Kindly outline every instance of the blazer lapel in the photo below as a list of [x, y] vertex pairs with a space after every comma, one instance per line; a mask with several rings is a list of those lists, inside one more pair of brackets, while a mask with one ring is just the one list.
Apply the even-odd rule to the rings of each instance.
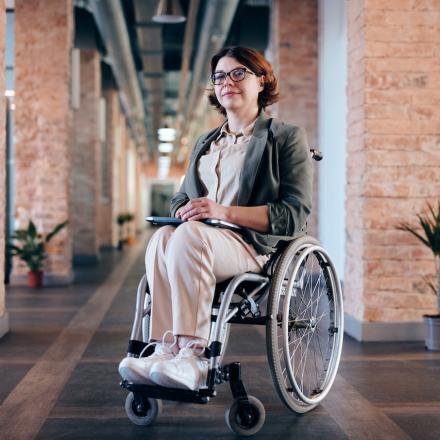
[[188, 185], [188, 189], [187, 194], [190, 199], [202, 197], [203, 195], [203, 189], [202, 184], [199, 178], [197, 168], [197, 164], [199, 159], [209, 148], [211, 143], [218, 135], [220, 131], [222, 124], [205, 138], [202, 142], [198, 145], [194, 154], [194, 158], [191, 162], [189, 166], [188, 173], [189, 180]]
[[245, 157], [244, 164], [240, 178], [239, 192], [237, 198], [237, 206], [243, 206], [247, 205], [249, 199], [253, 188], [256, 176], [262, 156], [266, 147], [268, 135], [269, 121], [264, 112], [261, 111], [254, 128], [253, 134], [249, 143]]

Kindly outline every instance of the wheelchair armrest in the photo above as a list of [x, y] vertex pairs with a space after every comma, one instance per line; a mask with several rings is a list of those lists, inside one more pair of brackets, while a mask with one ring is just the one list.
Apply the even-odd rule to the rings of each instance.
[[229, 222], [228, 221], [211, 218], [202, 221], [211, 226], [222, 228], [230, 229], [235, 231], [238, 232], [243, 230], [244, 229], [240, 226]]

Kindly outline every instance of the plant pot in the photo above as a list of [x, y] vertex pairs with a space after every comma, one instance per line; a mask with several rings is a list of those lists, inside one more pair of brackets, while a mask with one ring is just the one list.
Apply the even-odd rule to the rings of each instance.
[[134, 245], [135, 243], [135, 238], [132, 236], [128, 236], [127, 240], [127, 244], [130, 246]]
[[425, 345], [426, 349], [440, 351], [440, 315], [424, 315], [425, 337]]
[[43, 271], [29, 271], [28, 274], [28, 286], [32, 288], [38, 288], [42, 286], [43, 275]]

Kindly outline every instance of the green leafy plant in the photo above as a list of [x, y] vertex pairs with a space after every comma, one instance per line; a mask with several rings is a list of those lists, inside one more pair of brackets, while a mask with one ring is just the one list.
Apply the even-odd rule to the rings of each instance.
[[125, 214], [126, 216], [126, 221], [128, 224], [128, 235], [131, 235], [131, 228], [130, 224], [134, 219], [134, 215], [131, 213], [129, 212]]
[[7, 246], [13, 256], [17, 256], [26, 263], [30, 271], [34, 272], [39, 271], [42, 269], [44, 261], [47, 257], [45, 246], [57, 233], [67, 225], [68, 221], [59, 224], [49, 233], [45, 237], [37, 231], [35, 224], [30, 220], [27, 229], [16, 230], [11, 237], [15, 242], [21, 243], [22, 246], [10, 243]]
[[124, 242], [127, 240], [123, 237], [126, 235], [124, 229], [124, 224], [130, 221], [128, 213], [121, 213], [117, 215], [117, 219], [116, 219], [119, 226], [119, 233], [118, 250], [122, 250]]
[[[427, 203], [428, 211], [424, 214], [417, 214], [418, 222], [417, 227], [406, 222], [399, 225], [398, 229], [409, 232], [418, 239], [431, 250], [434, 256], [436, 271], [435, 281], [427, 277], [423, 277], [426, 283], [437, 297], [438, 306], [438, 310], [440, 314], [440, 200], [437, 205], [436, 209], [429, 203]], [[420, 232], [420, 226], [422, 229]]]
[[122, 214], [118, 214], [117, 218], [117, 222], [119, 226], [122, 226], [126, 221], [126, 214], [120, 213]]

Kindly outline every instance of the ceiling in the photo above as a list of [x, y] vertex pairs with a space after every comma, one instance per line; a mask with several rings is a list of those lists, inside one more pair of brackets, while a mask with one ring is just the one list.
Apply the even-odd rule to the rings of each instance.
[[165, 126], [177, 128], [178, 140], [187, 134], [195, 120], [195, 110], [204, 94], [209, 78], [209, 61], [213, 53], [225, 45], [241, 45], [250, 46], [262, 51], [267, 49], [269, 37], [270, 0], [179, 0], [183, 13], [187, 18], [184, 23], [172, 24], [156, 24], [152, 19], [159, 0], [75, 0], [75, 47], [96, 47], [102, 54], [103, 63], [111, 68], [104, 69], [106, 83], [116, 84], [121, 93], [122, 102], [139, 147], [145, 147], [149, 158], [156, 157], [158, 144], [157, 129]]

